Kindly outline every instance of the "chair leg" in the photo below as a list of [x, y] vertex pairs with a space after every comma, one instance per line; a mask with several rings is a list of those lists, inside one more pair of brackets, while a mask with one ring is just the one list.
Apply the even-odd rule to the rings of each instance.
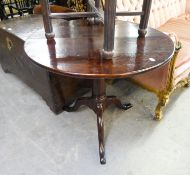
[[17, 13], [21, 16], [23, 16], [23, 12], [21, 11], [20, 11]]
[[162, 112], [164, 106], [165, 107], [169, 101], [169, 98], [171, 93], [169, 92], [160, 92], [158, 96], [158, 98], [159, 100], [155, 110], [155, 114], [154, 119], [159, 121], [160, 120], [161, 120], [163, 116]]
[[188, 78], [185, 79], [180, 81], [175, 87], [171, 87], [164, 91], [159, 92], [158, 95], [159, 102], [158, 103], [155, 110], [155, 114], [154, 119], [159, 121], [160, 120], [162, 119], [162, 111], [163, 107], [165, 107], [169, 101], [170, 96], [173, 90], [177, 88], [184, 87], [190, 87], [190, 79]]
[[29, 14], [33, 14], [33, 9], [31, 9], [29, 10], [28, 11]]
[[149, 19], [150, 13], [151, 8], [152, 0], [144, 0], [143, 3], [143, 7], [142, 11], [144, 12], [143, 16], [142, 14], [141, 17], [138, 33], [139, 33], [139, 37], [145, 37], [145, 36], [147, 32], [147, 27]]

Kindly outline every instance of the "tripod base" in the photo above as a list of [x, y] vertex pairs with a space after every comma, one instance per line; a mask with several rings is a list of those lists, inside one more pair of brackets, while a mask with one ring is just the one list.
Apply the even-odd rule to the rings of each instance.
[[104, 136], [104, 128], [103, 113], [107, 107], [113, 104], [117, 107], [121, 109], [126, 110], [132, 107], [132, 106], [130, 103], [126, 104], [122, 104], [121, 101], [114, 96], [106, 96], [106, 89], [105, 80], [103, 79], [94, 79], [96, 80], [93, 80], [92, 97], [82, 97], [77, 99], [73, 107], [67, 107], [63, 110], [70, 112], [76, 111], [80, 106], [87, 106], [95, 112], [97, 116], [98, 137], [99, 141], [99, 150], [100, 162], [101, 164], [105, 164], [106, 162], [105, 155]]

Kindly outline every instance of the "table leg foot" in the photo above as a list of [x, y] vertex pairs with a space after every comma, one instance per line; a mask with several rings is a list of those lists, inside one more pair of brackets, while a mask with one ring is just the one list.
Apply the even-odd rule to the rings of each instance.
[[73, 106], [64, 107], [63, 111], [64, 110], [68, 112], [72, 112], [76, 111], [82, 106], [89, 106], [87, 107], [92, 108], [92, 99], [88, 97], [80, 97], [82, 98], [78, 98], [75, 103], [74, 106]]
[[120, 109], [127, 110], [131, 108], [132, 107], [134, 106], [130, 103], [122, 104], [121, 101], [114, 96], [108, 96], [107, 99], [107, 104], [108, 106], [112, 104], [113, 104]]
[[102, 165], [106, 164], [106, 159], [104, 158], [100, 158], [100, 162]]
[[119, 108], [125, 110], [127, 110], [131, 108], [132, 107], [133, 107], [131, 103], [123, 104], [117, 99], [115, 102], [115, 105]]

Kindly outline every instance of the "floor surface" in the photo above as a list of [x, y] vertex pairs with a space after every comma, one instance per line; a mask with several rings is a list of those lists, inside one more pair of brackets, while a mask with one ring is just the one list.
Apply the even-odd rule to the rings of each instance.
[[95, 114], [89, 109], [85, 107], [74, 113], [64, 112], [56, 116], [50, 110], [41, 97], [12, 74], [5, 74], [0, 68], [0, 168], [0, 175], [190, 175], [190, 88], [183, 88], [178, 90], [173, 94], [170, 102], [165, 111], [165, 116], [163, 120], [159, 122], [152, 120], [153, 113], [157, 100], [154, 94], [148, 92], [124, 80], [118, 82], [112, 86], [108, 85], [108, 93], [117, 95], [123, 102], [130, 102], [135, 106], [128, 111], [124, 111], [111, 107], [104, 112], [106, 141], [106, 151], [107, 165], [101, 165], [99, 163], [96, 118]]

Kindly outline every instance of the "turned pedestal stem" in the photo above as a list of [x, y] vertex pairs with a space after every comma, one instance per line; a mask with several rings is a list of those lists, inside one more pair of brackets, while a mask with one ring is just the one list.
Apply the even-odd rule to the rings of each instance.
[[97, 113], [97, 123], [98, 131], [99, 149], [100, 163], [103, 164], [107, 163], [106, 162], [105, 155], [104, 131], [104, 126], [103, 113], [106, 107], [106, 89], [105, 80], [103, 79], [95, 79], [97, 80], [93, 80], [93, 83], [92, 96], [95, 100], [95, 104], [94, 104], [96, 115]]
[[119, 100], [114, 96], [106, 96], [106, 86], [105, 79], [100, 79], [95, 79], [93, 80], [92, 95], [91, 97], [82, 97], [77, 99], [73, 107], [67, 107], [63, 110], [70, 111], [68, 112], [76, 111], [79, 107], [84, 105], [87, 106], [95, 112], [97, 116], [97, 125], [98, 131], [99, 149], [100, 163], [103, 164], [107, 163], [106, 162], [105, 156], [104, 131], [104, 126], [103, 113], [108, 106], [112, 104], [121, 109], [127, 110], [128, 109], [132, 107], [132, 106], [130, 103], [126, 104], [122, 104], [120, 100]]

